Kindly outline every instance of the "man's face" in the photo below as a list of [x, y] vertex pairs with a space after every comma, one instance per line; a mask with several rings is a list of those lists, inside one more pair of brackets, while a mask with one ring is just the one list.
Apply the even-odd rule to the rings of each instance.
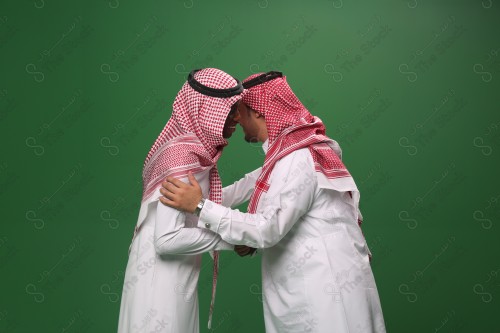
[[239, 123], [234, 119], [237, 117], [238, 109], [238, 102], [233, 105], [233, 106], [226, 119], [223, 130], [223, 138], [227, 139], [230, 138], [235, 131], [237, 123]]
[[255, 116], [251, 113], [258, 113], [247, 105], [242, 102], [240, 102], [238, 106], [238, 112], [234, 118], [242, 127], [245, 135], [245, 141], [254, 143], [259, 141], [258, 139], [259, 127], [255, 120]]

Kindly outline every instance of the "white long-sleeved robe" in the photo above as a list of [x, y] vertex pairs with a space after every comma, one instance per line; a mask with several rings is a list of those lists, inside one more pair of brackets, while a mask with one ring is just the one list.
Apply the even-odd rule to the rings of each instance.
[[[137, 225], [143, 225], [131, 245], [129, 257], [124, 279], [118, 329], [118, 333], [141, 333], [145, 332], [178, 333], [199, 333], [198, 299], [197, 289], [202, 253], [214, 250], [231, 250], [235, 247], [222, 240], [220, 236], [209, 230], [197, 228], [197, 217], [192, 214], [185, 214], [164, 205], [157, 198], [161, 196], [158, 188], [149, 201], [142, 203], [139, 214]], [[207, 198], [209, 187], [209, 170], [195, 175], [202, 189], [203, 195]], [[187, 183], [187, 178], [181, 180]]]
[[[230, 244], [241, 244], [261, 249], [262, 257], [262, 291], [266, 333], [316, 332], [321, 333], [386, 332], [378, 292], [369, 262], [369, 249], [356, 220], [359, 214], [357, 196], [329, 188], [328, 180], [316, 172], [311, 154], [306, 148], [295, 151], [277, 162], [271, 174], [269, 191], [261, 196], [256, 214], [243, 213], [206, 200], [197, 225], [216, 232]], [[224, 189], [224, 204], [233, 207], [250, 198], [252, 184], [248, 179]], [[260, 292], [253, 287], [252, 293]]]

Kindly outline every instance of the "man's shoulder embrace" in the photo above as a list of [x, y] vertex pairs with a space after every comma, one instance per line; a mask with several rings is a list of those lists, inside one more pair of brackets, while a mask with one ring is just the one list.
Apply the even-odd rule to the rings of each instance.
[[296, 165], [301, 164], [304, 168], [308, 166], [313, 166], [314, 164], [313, 159], [308, 147], [306, 147], [295, 150], [282, 158], [280, 161], [282, 161], [285, 163], [292, 163], [290, 164]]
[[306, 173], [314, 173], [314, 161], [310, 152], [308, 148], [306, 147], [294, 151], [285, 156], [276, 163], [274, 170], [279, 170], [278, 173], [282, 175], [287, 175], [287, 179], [290, 175], [300, 176], [298, 175], [303, 175]]

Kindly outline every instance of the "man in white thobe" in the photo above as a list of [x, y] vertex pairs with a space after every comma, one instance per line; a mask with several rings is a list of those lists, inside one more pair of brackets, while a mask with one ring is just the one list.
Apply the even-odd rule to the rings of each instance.
[[194, 174], [204, 195], [221, 203], [222, 189], [216, 163], [236, 125], [233, 119], [243, 88], [240, 82], [221, 70], [208, 68], [193, 71], [174, 100], [172, 116], [151, 148], [144, 164], [143, 177], [144, 190], [140, 211], [129, 253], [129, 258], [124, 279], [118, 327], [118, 333], [144, 333], [148, 332], [175, 333], [199, 333], [199, 325], [197, 287], [201, 264], [202, 252], [214, 251], [214, 262], [217, 267], [217, 250], [232, 250], [233, 246], [224, 241], [214, 232], [205, 228], [197, 228], [197, 217], [168, 207], [159, 202], [161, 183], [166, 175], [174, 175], [187, 181], [187, 173]]
[[254, 173], [223, 190], [223, 204], [233, 207], [250, 199], [249, 213], [244, 213], [204, 199], [194, 178], [189, 176], [190, 185], [169, 176], [160, 191], [165, 196], [159, 199], [166, 205], [189, 212], [199, 211], [198, 227], [216, 232], [227, 242], [258, 249], [262, 254], [262, 285], [266, 333], [299, 332], [339, 333], [344, 332], [386, 332], [378, 293], [370, 265], [370, 252], [360, 227], [359, 192], [352, 178], [340, 159], [341, 152], [337, 143], [324, 135], [324, 126], [319, 118], [311, 116], [291, 90], [281, 73], [270, 72], [252, 76], [243, 82], [248, 91], [240, 104], [239, 113], [236, 118], [245, 132], [245, 140], [252, 142], [261, 141], [266, 155], [264, 165], [257, 180]]

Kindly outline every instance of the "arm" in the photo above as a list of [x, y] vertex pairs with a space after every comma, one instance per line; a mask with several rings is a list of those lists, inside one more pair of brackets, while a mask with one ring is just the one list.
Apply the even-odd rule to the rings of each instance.
[[253, 192], [256, 180], [260, 176], [262, 168], [258, 168], [252, 172], [247, 174], [241, 179], [230, 185], [223, 188], [222, 201], [222, 205], [228, 207], [235, 207], [248, 200]]
[[186, 255], [193, 255], [214, 250], [233, 250], [233, 246], [222, 240], [220, 236], [210, 230], [197, 228], [185, 228], [185, 213], [179, 211], [166, 206], [159, 201], [157, 204], [154, 237], [154, 244], [157, 253], [161, 255], [167, 254]]
[[[207, 200], [201, 212], [198, 227], [212, 230], [221, 235], [223, 239], [233, 244], [242, 245], [258, 248], [272, 247], [280, 241], [300, 218], [309, 210], [313, 201], [317, 183], [314, 166], [308, 151], [297, 151], [290, 154], [277, 163], [271, 176], [269, 192], [278, 193], [273, 197], [268, 199], [266, 203], [261, 203], [264, 208], [260, 214], [243, 213], [238, 210], [233, 210]], [[276, 191], [276, 187], [281, 190]]]

